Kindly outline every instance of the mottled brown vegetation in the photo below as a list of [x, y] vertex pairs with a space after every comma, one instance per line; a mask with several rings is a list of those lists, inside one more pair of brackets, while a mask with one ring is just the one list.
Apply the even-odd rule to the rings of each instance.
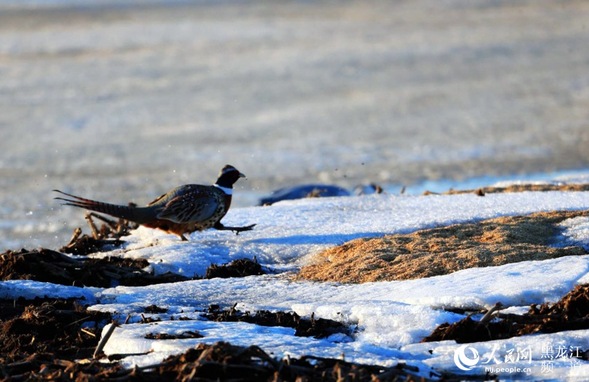
[[[423, 342], [450, 340], [454, 340], [459, 343], [465, 343], [495, 340], [536, 333], [551, 333], [568, 330], [574, 330], [589, 329], [589, 284], [575, 286], [576, 287], [555, 304], [532, 305], [527, 313], [522, 315], [496, 313], [490, 316], [485, 317], [479, 321], [474, 320], [469, 316], [453, 324], [445, 323], [436, 328]], [[585, 353], [578, 355], [586, 357]]]
[[149, 264], [146, 260], [136, 260], [117, 257], [93, 258], [87, 258], [77, 259], [49, 249], [29, 250], [23, 249], [17, 252], [8, 251], [0, 255], [0, 280], [7, 280], [26, 279], [64, 285], [110, 287], [118, 285], [139, 286], [187, 280], [184, 276], [168, 273], [160, 275], [155, 275], [144, 270]]
[[244, 312], [238, 310], [234, 308], [224, 310], [220, 310], [218, 306], [212, 305], [204, 316], [210, 320], [220, 322], [246, 322], [262, 326], [276, 326], [287, 327], [295, 329], [294, 335], [304, 337], [326, 338], [334, 334], [340, 333], [347, 336], [352, 334], [353, 329], [345, 325], [340, 322], [328, 319], [315, 318], [313, 314], [310, 318], [304, 318], [293, 312], [281, 312], [283, 311], [272, 312], [265, 310], [256, 311], [252, 313], [248, 311]]
[[553, 211], [513, 217], [503, 217], [468, 223], [423, 230], [408, 234], [397, 234], [376, 238], [357, 239], [318, 254], [313, 263], [303, 267], [297, 277], [301, 279], [358, 283], [377, 281], [413, 279], [447, 274], [467, 268], [493, 266], [529, 260], [542, 260], [566, 256], [581, 255], [587, 253], [583, 248], [576, 246], [557, 247], [549, 245], [559, 230], [558, 223], [570, 218], [581, 216], [589, 216], [589, 211]]
[[[211, 344], [200, 344], [182, 354], [172, 356], [160, 363], [148, 366], [126, 369], [117, 362], [105, 362], [93, 357], [102, 328], [111, 318], [109, 314], [89, 311], [72, 300], [51, 299], [20, 300], [0, 300], [0, 380], [11, 381], [54, 380], [61, 381], [181, 381], [188, 380], [211, 381], [223, 380], [280, 381], [298, 380], [319, 381], [341, 381], [344, 375], [347, 381], [372, 381], [376, 379], [382, 381], [416, 381], [415, 374], [425, 374], [416, 367], [401, 363], [392, 367], [386, 367], [353, 363], [342, 360], [307, 356], [296, 358], [277, 359], [269, 355], [257, 346], [241, 347], [222, 342]], [[181, 334], [149, 333], [146, 338], [159, 341], [198, 338], [203, 337], [199, 332], [187, 331]]]
[[[474, 193], [480, 196], [484, 196], [485, 194], [498, 193], [524, 192], [529, 191], [534, 192], [557, 191], [589, 191], [589, 184], [515, 184], [503, 187], [495, 187], [491, 186], [479, 188], [475, 190], [450, 190], [442, 194], [450, 195], [459, 194]], [[431, 192], [427, 191], [423, 194], [431, 194]]]
[[73, 359], [91, 357], [97, 344], [101, 329], [110, 319], [110, 314], [89, 311], [77, 301], [73, 299], [37, 299], [31, 300], [0, 300], [0, 350], [0, 364], [7, 365], [36, 353], [51, 353], [55, 356]]
[[255, 275], [262, 275], [267, 273], [263, 271], [262, 266], [257, 261], [257, 259], [252, 260], [248, 259], [237, 259], [227, 264], [219, 265], [213, 264], [207, 268], [204, 278], [206, 279], [217, 278], [222, 278], [243, 277]]

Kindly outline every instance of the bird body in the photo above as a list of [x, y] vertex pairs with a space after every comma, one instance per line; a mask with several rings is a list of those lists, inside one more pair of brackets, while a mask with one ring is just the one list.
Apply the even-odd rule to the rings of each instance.
[[242, 231], [251, 230], [254, 225], [243, 227], [227, 227], [220, 223], [230, 207], [232, 198], [233, 184], [244, 175], [232, 166], [226, 165], [221, 171], [219, 177], [214, 185], [207, 185], [191, 184], [179, 186], [160, 196], [144, 207], [137, 207], [120, 205], [102, 202], [84, 198], [55, 190], [68, 198], [61, 197], [55, 198], [66, 202], [64, 204], [103, 213], [134, 222], [147, 227], [161, 230], [178, 235], [183, 240], [187, 240], [184, 234], [211, 228], [222, 230], [231, 230], [238, 233]]

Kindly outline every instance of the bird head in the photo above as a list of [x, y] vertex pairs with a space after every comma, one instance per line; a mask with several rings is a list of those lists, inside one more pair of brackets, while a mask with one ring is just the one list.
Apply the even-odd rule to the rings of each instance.
[[215, 181], [215, 185], [220, 187], [227, 188], [231, 189], [236, 181], [240, 178], [245, 178], [245, 175], [240, 172], [234, 167], [230, 165], [225, 165], [222, 169], [216, 182]]

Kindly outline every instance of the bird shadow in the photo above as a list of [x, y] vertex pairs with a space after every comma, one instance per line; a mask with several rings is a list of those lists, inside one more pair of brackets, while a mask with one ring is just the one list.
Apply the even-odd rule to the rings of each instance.
[[296, 235], [266, 238], [260, 238], [251, 240], [250, 243], [287, 245], [326, 244], [339, 245], [352, 240], [360, 238], [368, 238], [381, 237], [385, 235], [385, 233], [379, 232], [357, 232], [359, 233], [347, 234], [333, 234], [311, 235]]

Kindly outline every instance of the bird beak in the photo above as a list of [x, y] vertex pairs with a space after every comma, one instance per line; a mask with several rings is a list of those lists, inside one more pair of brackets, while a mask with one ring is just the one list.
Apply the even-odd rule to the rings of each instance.
[[246, 175], [240, 172], [239, 173], [239, 177], [242, 178], [246, 178]]

